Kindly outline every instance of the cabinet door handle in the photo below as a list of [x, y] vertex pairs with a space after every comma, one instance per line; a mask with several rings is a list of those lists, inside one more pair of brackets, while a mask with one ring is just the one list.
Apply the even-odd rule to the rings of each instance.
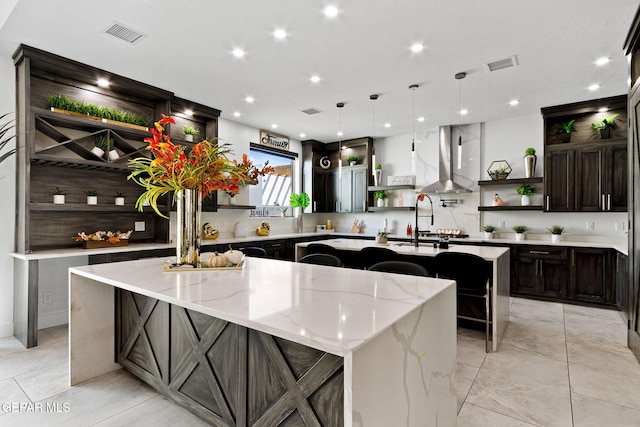
[[549, 255], [549, 253], [548, 251], [544, 251], [530, 250], [529, 253], [532, 254]]
[[282, 246], [281, 242], [280, 244], [272, 244], [271, 247], [273, 248]]
[[611, 211], [611, 195], [609, 192], [607, 195], [607, 210]]
[[317, 203], [315, 200], [313, 203], [313, 211], [316, 212], [317, 212]]
[[603, 193], [601, 197], [602, 201], [602, 210], [604, 211], [606, 210], [605, 199], [605, 194]]
[[363, 200], [362, 204], [363, 208], [363, 212], [364, 211], [368, 210], [366, 208], [366, 201]]
[[575, 251], [573, 251], [571, 252], [572, 256], [572, 267], [575, 267]]
[[543, 265], [542, 260], [538, 260], [539, 275], [542, 276], [543, 274], [543, 267], [542, 269]]
[[550, 210], [550, 206], [549, 202], [550, 198], [549, 200], [549, 195], [547, 195], [546, 198], [546, 210]]

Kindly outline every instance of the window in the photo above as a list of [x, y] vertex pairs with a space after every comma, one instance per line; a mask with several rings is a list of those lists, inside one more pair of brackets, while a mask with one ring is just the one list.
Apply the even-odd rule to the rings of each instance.
[[281, 216], [284, 208], [287, 208], [285, 212], [286, 216], [292, 216], [291, 209], [288, 209], [289, 205], [289, 201], [293, 186], [294, 174], [294, 167], [297, 153], [282, 152], [252, 143], [250, 146], [249, 156], [252, 162], [259, 168], [263, 166], [266, 162], [276, 170], [273, 173], [260, 177], [258, 184], [249, 186], [250, 198], [250, 204], [256, 206], [255, 210], [251, 212], [251, 216], [265, 217], [274, 216]]

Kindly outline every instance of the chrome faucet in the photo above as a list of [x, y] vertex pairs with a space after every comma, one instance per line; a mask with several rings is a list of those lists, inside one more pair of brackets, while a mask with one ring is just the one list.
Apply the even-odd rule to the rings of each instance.
[[419, 239], [419, 231], [418, 220], [419, 216], [418, 211], [418, 202], [423, 201], [425, 196], [429, 200], [431, 208], [431, 215], [425, 215], [431, 217], [431, 225], [434, 226], [434, 216], [433, 203], [431, 198], [425, 193], [420, 193], [416, 196], [415, 209], [415, 224], [414, 233], [415, 231], [414, 244], [417, 249], [419, 245], [418, 237]]

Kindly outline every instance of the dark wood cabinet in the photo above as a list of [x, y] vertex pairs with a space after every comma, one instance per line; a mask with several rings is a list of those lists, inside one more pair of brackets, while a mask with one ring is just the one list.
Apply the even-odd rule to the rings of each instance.
[[336, 196], [338, 191], [337, 186], [338, 179], [336, 170], [333, 169], [327, 170], [320, 168], [314, 167], [312, 171], [312, 206], [313, 212], [317, 212], [321, 213], [326, 212], [335, 212], [336, 210], [337, 197]]
[[[618, 96], [547, 108], [542, 108], [545, 130], [545, 168], [544, 185], [545, 191], [544, 210], [550, 212], [597, 212], [618, 211], [622, 212], [627, 210], [627, 116], [626, 95]], [[620, 114], [616, 120], [617, 125], [611, 139], [601, 139], [591, 127], [592, 123], [601, 119], [603, 114], [598, 111], [603, 107], [608, 108], [607, 115]], [[557, 132], [557, 125], [575, 119], [575, 128], [570, 143], [563, 142]]]
[[365, 165], [355, 166], [343, 167], [339, 176], [339, 192], [337, 200], [338, 212], [342, 213], [359, 212], [363, 212], [367, 210], [368, 188], [367, 183], [368, 173], [368, 169]]
[[613, 304], [615, 300], [614, 272], [611, 267], [611, 254], [609, 249], [591, 248], [579, 248], [575, 247], [571, 248], [570, 259], [569, 299], [573, 300], [603, 304]]
[[620, 252], [616, 252], [616, 271], [615, 275], [616, 289], [616, 305], [621, 312], [624, 319], [628, 319], [629, 298], [628, 285], [629, 284], [628, 277], [628, 256]]
[[513, 247], [512, 264], [512, 276], [511, 289], [513, 294], [550, 297], [555, 298], [566, 298], [567, 272], [567, 248], [522, 245]]

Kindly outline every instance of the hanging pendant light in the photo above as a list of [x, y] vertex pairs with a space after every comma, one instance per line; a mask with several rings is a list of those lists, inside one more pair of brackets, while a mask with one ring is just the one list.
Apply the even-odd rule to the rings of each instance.
[[378, 99], [379, 96], [377, 94], [373, 94], [368, 98], [372, 101], [372, 131], [371, 135], [372, 143], [372, 158], [371, 162], [372, 164], [371, 171], [373, 176], [375, 181], [376, 171], [375, 167], [376, 165], [375, 147], [373, 144], [374, 139], [373, 139], [375, 131], [375, 103], [374, 101]]
[[417, 84], [413, 84], [408, 87], [412, 92], [412, 133], [411, 156], [411, 174], [416, 174], [416, 162], [415, 139], [415, 90], [420, 86]]
[[466, 72], [460, 72], [455, 75], [455, 79], [459, 80], [459, 124], [458, 129], [459, 133], [457, 155], [458, 153], [457, 164], [457, 169], [462, 169], [462, 133], [461, 128], [462, 108], [461, 95], [462, 97], [462, 89], [461, 87], [462, 81], [466, 76]]
[[338, 165], [340, 170], [341, 170], [342, 164], [342, 151], [344, 148], [342, 145], [342, 135], [343, 135], [341, 123], [341, 110], [344, 106], [344, 103], [340, 102], [335, 105], [338, 109], [339, 115], [339, 126], [337, 134], [339, 137], [339, 161]]

